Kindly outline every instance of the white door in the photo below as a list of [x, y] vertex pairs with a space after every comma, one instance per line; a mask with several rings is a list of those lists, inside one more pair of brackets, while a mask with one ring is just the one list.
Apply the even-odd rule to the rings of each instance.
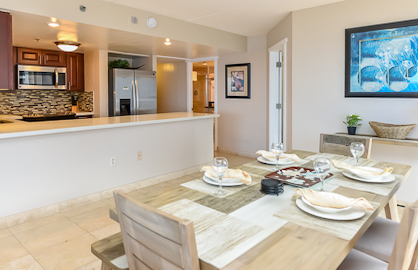
[[269, 87], [270, 96], [269, 107], [269, 147], [274, 142], [283, 142], [286, 150], [286, 139], [285, 128], [286, 124], [285, 109], [286, 92], [285, 59], [286, 52], [285, 47], [287, 40], [284, 40], [269, 49], [269, 72], [270, 76]]

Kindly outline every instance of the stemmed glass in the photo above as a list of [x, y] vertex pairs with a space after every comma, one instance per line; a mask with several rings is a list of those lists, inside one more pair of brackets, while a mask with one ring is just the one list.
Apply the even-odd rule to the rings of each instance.
[[359, 160], [360, 157], [364, 154], [365, 148], [364, 144], [359, 142], [352, 142], [350, 146], [350, 150], [355, 159], [356, 163], [356, 166], [358, 166]]
[[321, 187], [320, 191], [324, 191], [324, 176], [326, 172], [330, 169], [330, 160], [326, 158], [318, 158], [314, 160], [313, 164], [315, 172], [319, 175], [321, 183]]
[[219, 182], [219, 188], [218, 190], [214, 192], [214, 195], [220, 196], [225, 195], [225, 193], [222, 189], [222, 178], [225, 174], [228, 169], [228, 162], [226, 158], [222, 157], [216, 157], [213, 162], [212, 169], [213, 167], [213, 172], [218, 176]]
[[283, 144], [284, 143], [273, 142], [271, 146], [271, 150], [274, 155], [276, 159], [276, 166], [274, 170], [277, 171], [279, 171], [279, 159], [283, 152], [284, 147]]

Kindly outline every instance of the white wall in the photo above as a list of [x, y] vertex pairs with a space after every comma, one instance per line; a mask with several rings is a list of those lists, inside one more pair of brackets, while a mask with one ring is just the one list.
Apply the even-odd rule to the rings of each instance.
[[[355, 113], [363, 117], [363, 125], [359, 128], [358, 133], [367, 134], [375, 134], [368, 124], [368, 121], [377, 121], [389, 123], [418, 123], [418, 99], [364, 98], [344, 98], [344, 61], [345, 43], [344, 30], [349, 28], [412, 19], [416, 19], [418, 7], [418, 2], [411, 0], [398, 1], [388, 0], [351, 0], [325, 6], [298, 11], [293, 13], [293, 98], [293, 148], [307, 150], [318, 151], [319, 133], [347, 132], [343, 122], [346, 114]], [[403, 185], [398, 193], [398, 199], [410, 202], [418, 200], [418, 148], [374, 144], [371, 158], [399, 163], [409, 164], [413, 166], [413, 171], [407, 182]], [[418, 127], [410, 133], [410, 137], [418, 138]]]
[[175, 61], [173, 62], [166, 62], [157, 64], [157, 109], [158, 113], [175, 112], [183, 112], [187, 111], [187, 86], [186, 61]]
[[[213, 118], [202, 119], [167, 123], [76, 132], [7, 139], [0, 140], [0, 148], [3, 155], [0, 155], [1, 173], [0, 204], [0, 218], [37, 208], [126, 185], [141, 180], [207, 163], [213, 159]], [[110, 167], [110, 157], [116, 157], [116, 166]], [[137, 162], [137, 151], [142, 151], [142, 160]]]
[[[219, 135], [218, 150], [236, 153], [244, 155], [252, 155], [258, 150], [266, 148], [267, 140], [267, 83], [267, 60], [266, 39], [266, 35], [262, 35], [248, 38], [248, 53], [238, 53], [221, 56], [218, 61], [218, 96], [217, 100], [218, 104], [218, 112], [221, 116], [218, 120], [218, 137]], [[230, 64], [239, 64], [241, 63], [251, 63], [251, 99], [225, 99], [225, 65]]]

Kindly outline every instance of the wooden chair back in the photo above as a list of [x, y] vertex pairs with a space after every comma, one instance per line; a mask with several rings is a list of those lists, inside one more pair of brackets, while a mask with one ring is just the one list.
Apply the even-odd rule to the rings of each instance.
[[343, 155], [348, 156], [352, 156], [350, 150], [350, 146], [352, 142], [362, 142], [365, 146], [365, 151], [362, 157], [368, 159], [370, 158], [371, 150], [371, 138], [359, 137], [352, 136], [348, 135], [338, 134], [323, 134], [323, 132], [320, 136], [320, 146], [319, 153], [327, 153]]
[[414, 270], [416, 265], [418, 248], [417, 246], [418, 234], [418, 200], [415, 203], [405, 209], [398, 231], [393, 251], [390, 258], [388, 270]]
[[130, 270], [141, 269], [199, 269], [199, 264], [193, 222], [181, 219], [144, 204], [123, 193], [114, 192], [119, 221], [121, 228], [124, 246]]

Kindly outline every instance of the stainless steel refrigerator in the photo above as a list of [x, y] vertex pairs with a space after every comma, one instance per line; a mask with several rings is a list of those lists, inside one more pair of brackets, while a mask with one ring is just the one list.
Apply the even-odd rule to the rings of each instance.
[[128, 69], [119, 69], [115, 68], [109, 70], [109, 116], [137, 115], [140, 114], [151, 114], [157, 112], [157, 99], [156, 76], [156, 72], [152, 71]]

